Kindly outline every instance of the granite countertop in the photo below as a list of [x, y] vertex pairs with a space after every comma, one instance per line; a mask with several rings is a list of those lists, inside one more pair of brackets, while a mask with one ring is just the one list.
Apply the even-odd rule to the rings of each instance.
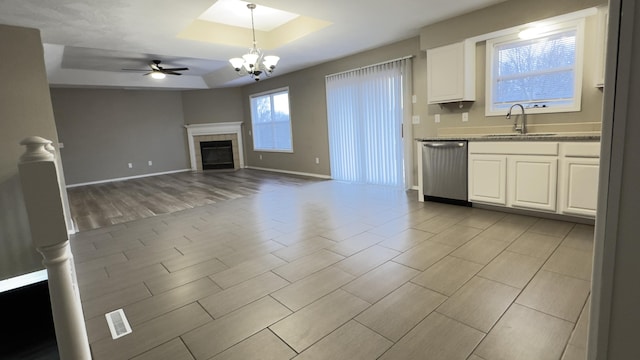
[[541, 134], [531, 133], [526, 135], [514, 134], [502, 134], [480, 135], [463, 135], [448, 137], [438, 137], [416, 138], [415, 141], [423, 142], [426, 141], [489, 141], [600, 141], [600, 134], [586, 133], [569, 133], [547, 134]]

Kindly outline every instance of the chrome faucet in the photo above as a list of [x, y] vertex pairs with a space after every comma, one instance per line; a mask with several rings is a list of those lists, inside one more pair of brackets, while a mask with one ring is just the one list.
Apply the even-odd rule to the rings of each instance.
[[522, 121], [520, 126], [518, 126], [518, 116], [515, 117], [514, 122], [514, 131], [515, 131], [523, 135], [526, 134], [526, 117], [525, 110], [523, 106], [523, 105], [516, 103], [511, 106], [506, 116], [506, 120], [511, 118], [512, 110], [515, 106], [520, 107], [522, 114]]

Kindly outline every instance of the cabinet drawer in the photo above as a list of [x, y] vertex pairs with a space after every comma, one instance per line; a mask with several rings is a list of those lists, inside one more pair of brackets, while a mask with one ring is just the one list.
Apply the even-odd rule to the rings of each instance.
[[562, 156], [567, 157], [577, 157], [596, 158], [600, 158], [600, 142], [573, 142], [569, 143], [560, 143], [560, 152]]
[[559, 142], [543, 142], [521, 141], [515, 141], [511, 142], [469, 142], [469, 154], [494, 154], [517, 155], [540, 155], [557, 156], [559, 152]]

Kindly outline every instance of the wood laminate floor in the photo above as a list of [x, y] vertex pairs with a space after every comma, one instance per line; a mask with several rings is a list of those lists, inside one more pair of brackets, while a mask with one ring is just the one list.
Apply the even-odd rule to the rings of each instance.
[[[71, 240], [88, 334], [94, 359], [177, 360], [267, 359], [403, 359], [490, 360], [495, 359], [568, 360], [585, 358], [593, 236], [593, 226], [415, 200], [417, 193], [329, 181], [316, 181], [246, 170], [231, 174], [201, 175], [226, 190], [225, 181], [245, 181], [247, 191], [240, 197], [229, 196], [216, 202], [169, 213], [76, 233]], [[111, 339], [104, 314], [122, 307], [134, 332], [116, 340]], [[166, 191], [173, 198], [182, 200], [197, 196]], [[153, 193], [142, 185], [135, 185], [149, 196]], [[205, 183], [193, 190], [206, 194]], [[183, 180], [166, 181], [181, 184]]]
[[68, 193], [72, 217], [78, 231], [82, 231], [131, 221], [217, 203], [258, 193], [275, 190], [282, 186], [295, 186], [311, 181], [317, 181], [305, 177], [285, 176], [275, 173], [251, 170], [227, 171], [186, 172], [69, 188]]

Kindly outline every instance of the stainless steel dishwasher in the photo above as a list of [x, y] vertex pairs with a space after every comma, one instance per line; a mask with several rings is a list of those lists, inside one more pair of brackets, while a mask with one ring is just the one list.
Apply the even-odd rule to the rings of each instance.
[[425, 200], [437, 201], [469, 206], [471, 205], [468, 201], [467, 190], [467, 141], [422, 141], [423, 192]]

